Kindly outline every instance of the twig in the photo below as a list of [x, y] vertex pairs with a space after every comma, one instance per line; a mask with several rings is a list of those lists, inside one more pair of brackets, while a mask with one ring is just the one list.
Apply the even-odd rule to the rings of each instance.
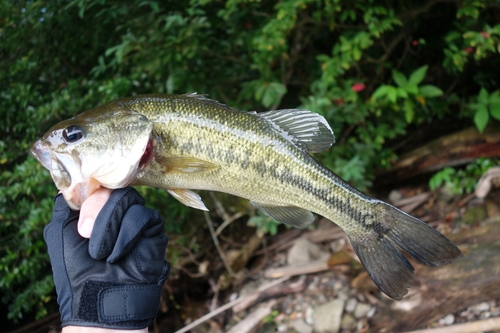
[[[325, 227], [303, 233], [302, 237], [307, 239], [314, 243], [317, 243], [329, 241], [343, 237], [345, 234], [341, 228], [331, 223], [331, 227]], [[287, 243], [283, 244], [275, 249], [276, 251], [280, 251], [290, 247], [297, 241], [297, 238]]]
[[216, 235], [219, 236], [223, 230], [225, 228], [231, 223], [239, 218], [245, 214], [243, 212], [239, 212], [230, 217], [228, 213], [227, 213], [222, 204], [217, 198], [213, 192], [209, 192], [211, 197], [215, 203], [216, 209], [218, 213], [224, 220], [224, 222], [218, 227], [216, 231]]
[[464, 207], [467, 203], [468, 202], [476, 197], [475, 193], [472, 193], [468, 195], [464, 198], [459, 201], [458, 206], [460, 207]]
[[230, 218], [229, 214], [225, 211], [224, 207], [220, 201], [217, 198], [214, 193], [210, 191], [209, 194], [214, 202], [216, 207], [217, 212], [224, 220], [228, 220]]
[[493, 318], [471, 322], [453, 325], [444, 327], [427, 329], [411, 331], [406, 333], [471, 333], [478, 332], [495, 331], [500, 330], [500, 318], [496, 317], [498, 318]]
[[301, 292], [306, 289], [307, 285], [306, 280], [306, 275], [302, 275], [297, 281], [291, 282], [287, 284], [279, 285], [262, 292], [251, 297], [249, 297], [233, 307], [233, 314], [240, 312], [258, 303], [266, 300], [272, 298], [274, 299], [283, 295], [288, 295], [294, 293]]
[[283, 267], [279, 268], [269, 269], [264, 274], [266, 278], [276, 278], [284, 276], [292, 276], [306, 274], [315, 273], [331, 269], [327, 260], [319, 260], [321, 261], [316, 261], [308, 263], [303, 265], [297, 266], [291, 266]]
[[235, 274], [227, 260], [227, 258], [223, 250], [220, 245], [216, 234], [214, 228], [213, 224], [211, 220], [208, 212], [204, 211], [204, 213], [206, 220], [208, 226], [215, 246], [223, 262], [226, 269], [230, 275], [234, 278]]
[[223, 230], [225, 228], [230, 224], [236, 220], [246, 214], [242, 212], [239, 212], [224, 220], [224, 222], [218, 227], [216, 231], [216, 235], [219, 236]]
[[256, 252], [255, 255], [265, 254], [267, 252], [265, 251], [270, 251], [274, 250], [283, 246], [288, 246], [289, 243], [293, 244], [294, 239], [300, 236], [303, 232], [303, 230], [294, 228], [294, 229], [287, 230], [286, 232], [280, 234], [275, 238], [278, 238], [278, 241]]
[[210, 307], [210, 311], [212, 311], [216, 309], [218, 297], [219, 295], [219, 289], [217, 284], [213, 279], [209, 279], [208, 281], [214, 293], [214, 295], [212, 299]]
[[270, 314], [273, 306], [278, 302], [274, 299], [264, 304], [251, 313], [243, 320], [238, 323], [230, 329], [227, 333], [248, 333], [253, 331], [262, 321], [266, 316]]
[[245, 296], [240, 297], [235, 300], [230, 302], [207, 314], [199, 318], [183, 328], [174, 333], [183, 333], [187, 332], [197, 326], [213, 317], [229, 309], [243, 301], [248, 297], [253, 297], [254, 295], [273, 287], [290, 279], [290, 276], [285, 276], [281, 278], [273, 281], [257, 289], [255, 293]]
[[410, 197], [404, 198], [393, 203], [394, 206], [399, 207], [405, 206], [409, 204], [413, 204], [416, 200], [417, 202], [420, 201], [422, 199], [427, 199], [431, 194], [431, 192], [425, 192]]
[[[426, 192], [414, 196], [410, 198], [406, 198], [399, 201], [399, 205], [395, 205], [399, 207], [400, 207], [400, 209], [408, 213], [410, 213], [415, 209], [426, 201], [431, 197], [431, 193], [430, 192]], [[402, 204], [400, 203], [406, 200], [405, 199], [412, 199]]]
[[192, 273], [184, 267], [182, 266], [180, 266], [181, 271], [182, 271], [188, 275], [189, 277], [194, 278], [200, 278], [206, 275], [206, 273], [200, 273], [202, 272], [196, 273]]

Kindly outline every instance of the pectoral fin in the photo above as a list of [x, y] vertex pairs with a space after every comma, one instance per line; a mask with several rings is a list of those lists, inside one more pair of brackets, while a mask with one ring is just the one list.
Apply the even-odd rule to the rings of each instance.
[[175, 198], [186, 206], [201, 210], [208, 211], [201, 198], [198, 194], [190, 190], [186, 189], [170, 189], [166, 191], [173, 196]]
[[175, 172], [182, 173], [193, 173], [206, 172], [218, 168], [218, 166], [210, 162], [191, 157], [163, 157], [159, 156], [161, 157], [156, 157], [156, 161], [160, 164], [165, 168], [164, 173], [171, 173]]
[[260, 203], [252, 202], [254, 206], [270, 217], [280, 222], [288, 225], [293, 227], [302, 229], [310, 225], [314, 220], [314, 215], [310, 211], [300, 208], [293, 206], [272, 206]]

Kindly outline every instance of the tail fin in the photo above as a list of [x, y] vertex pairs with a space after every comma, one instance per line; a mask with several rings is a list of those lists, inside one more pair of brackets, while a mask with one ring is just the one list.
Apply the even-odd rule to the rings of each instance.
[[374, 220], [372, 224], [367, 225], [369, 229], [368, 233], [357, 235], [350, 235], [350, 239], [354, 249], [371, 278], [380, 289], [390, 297], [399, 300], [406, 294], [413, 280], [413, 267], [401, 253], [395, 245], [402, 249], [422, 263], [431, 266], [439, 266], [447, 264], [462, 256], [461, 251], [450, 241], [438, 231], [416, 218], [386, 203], [380, 202], [374, 206]]

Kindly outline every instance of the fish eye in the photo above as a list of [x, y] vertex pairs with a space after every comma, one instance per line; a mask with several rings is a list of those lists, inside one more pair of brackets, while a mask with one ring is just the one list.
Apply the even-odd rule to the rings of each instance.
[[71, 125], [64, 129], [62, 134], [64, 139], [69, 143], [77, 142], [78, 141], [83, 138], [84, 134], [83, 130], [79, 126]]

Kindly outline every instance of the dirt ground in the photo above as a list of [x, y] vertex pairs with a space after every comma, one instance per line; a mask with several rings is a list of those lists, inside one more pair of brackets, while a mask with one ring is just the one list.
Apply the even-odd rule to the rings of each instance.
[[[286, 230], [275, 236], [263, 238], [241, 271], [236, 272], [229, 288], [222, 290], [216, 276], [209, 277], [206, 283], [192, 283], [205, 298], [190, 299], [191, 292], [186, 290], [182, 304], [165, 303], [156, 328], [155, 332], [170, 332], [189, 324], [206, 314], [219, 309], [226, 304], [244, 300], [192, 329], [188, 332], [294, 332], [301, 333], [324, 332], [403, 332], [425, 329], [447, 328], [446, 332], [487, 332], [500, 331], [500, 312], [500, 260], [497, 255], [500, 250], [500, 190], [493, 191], [484, 199], [478, 199], [473, 195], [458, 196], [446, 190], [431, 191], [425, 186], [393, 189], [384, 199], [430, 224], [455, 242], [464, 253], [464, 257], [447, 266], [437, 268], [424, 266], [412, 261], [415, 271], [415, 279], [409, 293], [400, 302], [390, 299], [378, 290], [359, 263], [345, 235], [337, 226], [326, 220], [319, 221], [315, 230]], [[196, 281], [181, 272], [173, 277], [169, 288], [177, 289], [176, 278]], [[294, 261], [306, 260], [307, 264], [293, 266]], [[462, 328], [463, 323], [471, 323], [476, 326]], [[277, 281], [276, 285], [266, 290], [261, 290]], [[306, 252], [309, 258], [300, 258]]]
[[[212, 244], [199, 252], [189, 254], [184, 263], [180, 263], [170, 276], [165, 287], [160, 312], [151, 332], [176, 332], [200, 319], [200, 325], [184, 331], [201, 333], [290, 332], [302, 333], [325, 332], [408, 332], [416, 330], [420, 332], [500, 332], [500, 215], [500, 189], [492, 190], [484, 200], [471, 195], [458, 196], [446, 190], [429, 191], [426, 185], [390, 189], [381, 198], [420, 218], [442, 232], [460, 247], [464, 257], [447, 266], [437, 268], [424, 266], [410, 260], [415, 269], [415, 279], [409, 293], [400, 302], [389, 299], [372, 282], [356, 257], [345, 235], [340, 228], [325, 219], [318, 221], [313, 229], [302, 230], [281, 228], [277, 235], [258, 237], [253, 228], [243, 228], [244, 237], [230, 239], [220, 235], [220, 249], [216, 249], [208, 232], [205, 244]], [[56, 313], [46, 319], [21, 328], [14, 332], [55, 332], [54, 328], [59, 328], [58, 317]], [[233, 273], [227, 273], [228, 264]], [[462, 324], [473, 325], [464, 328]], [[446, 330], [432, 331], [441, 328]]]

